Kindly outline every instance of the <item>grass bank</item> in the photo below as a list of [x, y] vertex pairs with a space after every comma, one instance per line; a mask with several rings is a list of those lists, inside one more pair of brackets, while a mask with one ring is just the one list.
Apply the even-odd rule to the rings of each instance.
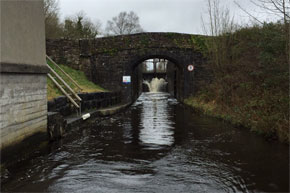
[[[73, 69], [65, 65], [60, 65], [62, 64], [58, 65], [68, 74], [75, 80], [82, 89], [81, 92], [85, 93], [88, 92], [97, 92], [106, 91], [106, 90], [95, 84], [87, 79], [86, 75], [81, 71]], [[48, 100], [50, 100], [59, 96], [60, 96], [64, 95], [62, 93], [52, 81], [48, 78], [47, 79], [47, 92]], [[78, 92], [78, 88], [65, 76], [61, 73], [59, 69], [58, 69], [53, 65], [49, 62], [47, 63], [65, 80], [74, 91]]]
[[[257, 26], [240, 29], [231, 34], [225, 34], [204, 43], [207, 47], [208, 66], [210, 64], [214, 78], [210, 84], [205, 84], [201, 90], [196, 95], [185, 100], [185, 103], [208, 115], [220, 118], [229, 121], [234, 124], [246, 127], [257, 133], [272, 139], [277, 139], [285, 143], [289, 143], [289, 67], [285, 50], [286, 39], [283, 35], [284, 24], [276, 23], [272, 23], [261, 26]], [[215, 55], [211, 54], [212, 50], [213, 41], [215, 41], [216, 51]]]

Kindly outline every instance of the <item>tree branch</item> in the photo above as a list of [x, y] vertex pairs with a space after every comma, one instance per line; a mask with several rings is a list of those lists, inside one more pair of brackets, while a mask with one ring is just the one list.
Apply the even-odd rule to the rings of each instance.
[[258, 19], [258, 18], [254, 16], [246, 10], [238, 3], [235, 1], [233, 2], [243, 11], [252, 18], [256, 21], [261, 24], [263, 24], [263, 22]]

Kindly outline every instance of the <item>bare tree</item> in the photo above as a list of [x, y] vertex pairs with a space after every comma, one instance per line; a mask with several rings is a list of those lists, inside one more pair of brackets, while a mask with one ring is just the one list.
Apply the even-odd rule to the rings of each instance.
[[230, 63], [229, 60], [229, 45], [232, 43], [233, 33], [237, 28], [237, 25], [234, 24], [234, 18], [230, 14], [229, 8], [221, 7], [219, 0], [207, 0], [207, 17], [206, 21], [202, 17], [203, 28], [205, 33], [210, 36], [207, 40], [207, 45], [210, 57], [212, 60], [212, 65], [219, 68], [222, 64], [224, 66]]
[[83, 21], [83, 37], [86, 38], [94, 38], [98, 35], [101, 34], [101, 27], [102, 25], [100, 21], [99, 20], [95, 20], [93, 23], [89, 18], [85, 18]]
[[106, 31], [108, 34], [109, 35], [117, 35], [130, 34], [142, 32], [143, 30], [140, 24], [139, 23], [139, 18], [136, 13], [135, 14], [132, 10], [130, 13], [124, 12], [120, 12], [118, 16], [111, 18], [113, 19], [107, 22]]
[[251, 0], [252, 3], [258, 7], [262, 8], [264, 10], [268, 11], [268, 12], [276, 15], [279, 17], [283, 18], [285, 24], [290, 17], [289, 13], [290, 5], [290, 1], [288, 0], [255, 0]]
[[75, 24], [73, 20], [69, 17], [66, 17], [64, 21], [63, 36], [63, 37], [67, 38], [71, 38], [75, 37]]
[[[202, 18], [203, 28], [205, 32], [207, 35], [216, 36], [222, 35], [227, 33], [231, 33], [235, 31], [237, 27], [234, 23], [234, 17], [230, 15], [230, 10], [226, 7], [221, 7], [220, 2], [220, 0], [207, 0], [207, 11], [206, 13], [208, 18], [207, 19], [207, 24], [203, 17]], [[209, 27], [206, 26], [208, 25]]]
[[56, 38], [61, 36], [62, 31], [59, 19], [59, 8], [58, 1], [56, 0], [44, 0], [44, 9], [45, 21], [45, 25], [46, 37], [49, 38]]
[[74, 15], [75, 16], [67, 17], [66, 18], [64, 22], [63, 36], [66, 38], [76, 39], [85, 38], [94, 38], [97, 36], [96, 35], [100, 34], [101, 30], [101, 23], [98, 19], [94, 22], [92, 22], [90, 18], [88, 18], [84, 12], [79, 12]]
[[58, 5], [58, 1], [56, 0], [44, 0], [44, 12], [45, 18], [48, 18], [53, 15], [58, 15], [59, 8]]

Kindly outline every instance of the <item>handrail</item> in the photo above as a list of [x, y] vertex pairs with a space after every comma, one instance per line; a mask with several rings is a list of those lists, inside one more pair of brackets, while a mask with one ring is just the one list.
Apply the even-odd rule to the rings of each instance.
[[83, 90], [82, 89], [77, 83], [77, 82], [74, 81], [61, 67], [53, 61], [50, 57], [46, 55], [46, 58], [56, 66], [60, 71], [74, 83], [79, 89], [79, 90]]
[[79, 101], [83, 101], [82, 100], [74, 91], [60, 76], [47, 64], [48, 67], [53, 74], [67, 87], [72, 93]]
[[47, 74], [48, 76], [56, 85], [66, 96], [67, 98], [68, 96], [68, 98], [73, 104], [75, 106], [78, 108], [80, 108], [80, 107], [69, 95], [62, 87], [63, 86], [59, 85], [59, 83], [49, 74]]

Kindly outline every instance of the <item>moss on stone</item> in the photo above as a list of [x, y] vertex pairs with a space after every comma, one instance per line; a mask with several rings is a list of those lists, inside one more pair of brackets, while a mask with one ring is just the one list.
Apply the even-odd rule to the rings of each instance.
[[177, 46], [181, 48], [182, 47], [184, 47], [185, 43], [184, 39], [185, 41], [185, 39], [180, 37], [179, 38], [175, 38], [174, 41], [174, 42]]
[[203, 53], [204, 54], [206, 54], [207, 49], [206, 42], [206, 38], [205, 36], [195, 35], [191, 35], [190, 39], [187, 40], [191, 41], [189, 43], [193, 44], [194, 48], [199, 51]]
[[131, 39], [127, 37], [124, 39], [124, 44], [126, 47], [130, 47], [131, 41]]
[[176, 33], [170, 32], [166, 33], [165, 32], [165, 36], [169, 38], [170, 39], [175, 39], [176, 37]]
[[102, 51], [100, 52], [106, 53], [104, 54], [108, 54], [112, 56], [116, 54], [118, 51], [118, 49], [116, 48], [104, 48], [100, 50]]
[[148, 36], [142, 36], [141, 40], [140, 40], [142, 47], [148, 47], [150, 42], [150, 38], [149, 40]]

